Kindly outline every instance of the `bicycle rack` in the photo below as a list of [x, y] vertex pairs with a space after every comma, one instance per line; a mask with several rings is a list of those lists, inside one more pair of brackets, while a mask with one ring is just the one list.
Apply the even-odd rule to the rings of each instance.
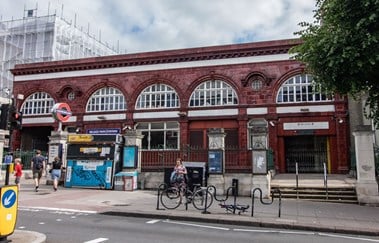
[[[223, 199], [218, 199], [217, 196], [216, 190], [215, 186], [211, 186], [213, 185], [207, 187], [205, 193], [208, 194], [210, 188], [214, 189], [213, 190], [213, 196], [216, 201], [221, 202], [226, 202], [224, 201], [228, 200], [229, 194], [229, 192], [235, 188], [234, 186], [228, 188], [227, 190], [226, 197]], [[207, 209], [206, 204], [207, 206], [207, 195], [205, 198], [204, 210], [201, 212], [204, 214], [210, 214], [210, 213]], [[234, 194], [234, 206], [237, 206], [236, 205], [236, 202], [237, 198], [236, 194]], [[233, 214], [235, 213], [235, 208], [236, 207], [234, 207]]]
[[159, 208], [160, 204], [160, 195], [161, 195], [160, 193], [165, 190], [167, 190], [167, 186], [168, 188], [167, 184], [163, 183], [159, 185], [157, 193], [157, 205], [156, 210], [166, 210], [162, 208]]
[[260, 200], [261, 204], [266, 205], [271, 205], [273, 203], [276, 191], [279, 195], [279, 209], [278, 216], [280, 219], [281, 215], [281, 191], [279, 189], [275, 189], [271, 194], [271, 202], [265, 202], [263, 201], [262, 190], [260, 188], [256, 188], [253, 190], [252, 197], [252, 208], [251, 217], [253, 217], [254, 213], [254, 204], [255, 198], [254, 196], [256, 191], [258, 190], [260, 194]]

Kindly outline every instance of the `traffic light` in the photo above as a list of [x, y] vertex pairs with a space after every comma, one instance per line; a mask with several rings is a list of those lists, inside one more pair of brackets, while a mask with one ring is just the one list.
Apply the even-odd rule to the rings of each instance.
[[8, 130], [8, 121], [9, 109], [10, 105], [8, 104], [2, 104], [1, 107], [0, 112], [1, 110], [0, 121], [0, 129], [7, 130]]
[[10, 116], [10, 129], [13, 130], [21, 130], [22, 126], [22, 112], [18, 111], [17, 111], [16, 107], [11, 107]]

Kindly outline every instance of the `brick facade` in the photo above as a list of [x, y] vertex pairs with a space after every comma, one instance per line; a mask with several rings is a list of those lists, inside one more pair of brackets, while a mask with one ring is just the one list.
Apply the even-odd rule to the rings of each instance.
[[[286, 138], [306, 135], [311, 136], [322, 136], [326, 138], [328, 149], [328, 165], [330, 173], [346, 173], [349, 169], [349, 126], [347, 116], [347, 99], [336, 95], [334, 101], [290, 104], [276, 104], [276, 96], [282, 84], [291, 77], [304, 73], [304, 66], [291, 58], [282, 58], [292, 46], [299, 44], [299, 40], [294, 39], [222, 46], [196, 48], [122, 55], [63, 61], [17, 65], [13, 71], [15, 78], [13, 94], [22, 94], [27, 97], [36, 92], [46, 92], [57, 102], [64, 102], [70, 105], [74, 117], [63, 125], [77, 127], [83, 132], [93, 128], [117, 128], [121, 129], [127, 125], [132, 127], [137, 123], [143, 121], [163, 121], [159, 115], [147, 119], [135, 118], [137, 114], [149, 112], [160, 113], [173, 110], [171, 109], [135, 110], [136, 99], [144, 89], [150, 85], [160, 83], [171, 86], [178, 94], [180, 101], [180, 108], [174, 110], [178, 115], [166, 118], [167, 121], [178, 121], [180, 125], [180, 144], [190, 144], [190, 131], [220, 127], [226, 129], [236, 129], [238, 133], [238, 148], [248, 150], [248, 121], [253, 118], [263, 118], [268, 121], [268, 147], [273, 150], [275, 167], [279, 173], [286, 173]], [[223, 80], [232, 87], [238, 95], [238, 105], [225, 107], [200, 107], [192, 108], [188, 106], [192, 91], [205, 80]], [[86, 105], [93, 92], [104, 87], [114, 87], [121, 91], [126, 98], [127, 110], [123, 112], [125, 119], [91, 120], [86, 119], [87, 115], [104, 116], [112, 113], [86, 113]], [[24, 116], [23, 130], [16, 134], [13, 146], [17, 148], [22, 146], [21, 137], [25, 136], [33, 140], [33, 135], [28, 134], [31, 128], [39, 129], [43, 127], [53, 130], [58, 129], [58, 123], [51, 120], [51, 115], [33, 116]], [[316, 126], [306, 132], [295, 129], [284, 129], [284, 124], [301, 123], [313, 124], [319, 122], [327, 123], [327, 128], [320, 129]], [[251, 161], [250, 152], [241, 153], [237, 164], [242, 168], [249, 168]], [[210, 116], [189, 116], [192, 110], [199, 111], [217, 110], [219, 114]], [[261, 80], [264, 86], [256, 92], [252, 87], [252, 80]], [[333, 110], [319, 111], [312, 111], [313, 106], [332, 106]], [[232, 115], [223, 112], [224, 109], [236, 109], [238, 114]], [[290, 112], [278, 112], [279, 107], [297, 110]], [[75, 93], [75, 100], [69, 100], [67, 95], [71, 92]], [[256, 113], [260, 108], [265, 111]], [[115, 116], [121, 112], [114, 112]], [[341, 124], [339, 118], [344, 120]], [[21, 101], [18, 106], [23, 106]]]

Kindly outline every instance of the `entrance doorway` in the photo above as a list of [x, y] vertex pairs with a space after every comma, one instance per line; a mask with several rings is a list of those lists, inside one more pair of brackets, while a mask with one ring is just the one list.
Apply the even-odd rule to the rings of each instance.
[[298, 165], [298, 173], [322, 173], [324, 164], [328, 167], [328, 148], [327, 137], [323, 136], [296, 136], [292, 137], [285, 137], [285, 147], [286, 169], [287, 173], [296, 173], [296, 162]]

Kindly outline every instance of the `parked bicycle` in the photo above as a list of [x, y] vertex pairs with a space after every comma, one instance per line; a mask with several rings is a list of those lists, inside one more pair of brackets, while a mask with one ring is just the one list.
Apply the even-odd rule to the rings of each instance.
[[203, 187], [199, 184], [193, 184], [194, 188], [192, 192], [188, 187], [186, 183], [174, 183], [173, 186], [167, 188], [161, 193], [160, 198], [161, 204], [167, 209], [175, 209], [179, 207], [182, 203], [187, 204], [192, 204], [196, 209], [200, 210], [204, 210], [206, 204], [206, 210], [212, 205], [213, 201], [213, 196], [211, 191], [207, 191], [206, 187]]

